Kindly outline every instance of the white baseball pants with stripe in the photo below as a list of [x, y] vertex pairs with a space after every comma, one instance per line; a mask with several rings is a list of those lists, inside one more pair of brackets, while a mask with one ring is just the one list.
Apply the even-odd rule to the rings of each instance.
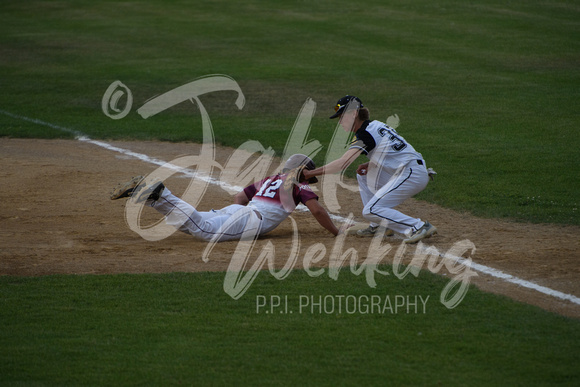
[[408, 236], [425, 224], [421, 219], [408, 216], [393, 208], [420, 192], [427, 186], [429, 178], [425, 163], [421, 165], [415, 160], [398, 170], [397, 174], [391, 175], [380, 173], [376, 177], [372, 170], [365, 175], [357, 175], [363, 207], [363, 216], [370, 221], [373, 227], [384, 221], [388, 222], [387, 227], [394, 231]]
[[236, 204], [230, 205], [219, 210], [213, 210], [204, 212], [196, 210], [193, 206], [172, 194], [166, 186], [161, 195], [160, 199], [153, 203], [153, 208], [155, 209], [166, 217], [166, 223], [182, 231], [200, 239], [208, 241], [215, 237], [217, 241], [238, 240], [241, 238], [244, 231], [254, 234], [256, 230], [260, 232], [261, 221], [257, 214], [249, 207]]

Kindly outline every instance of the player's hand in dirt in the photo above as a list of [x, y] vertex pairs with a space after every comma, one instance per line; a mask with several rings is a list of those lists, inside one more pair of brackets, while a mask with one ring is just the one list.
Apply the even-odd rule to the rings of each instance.
[[355, 222], [347, 220], [347, 221], [340, 226], [339, 229], [338, 235], [340, 235], [346, 233], [348, 229], [354, 226], [355, 224]]

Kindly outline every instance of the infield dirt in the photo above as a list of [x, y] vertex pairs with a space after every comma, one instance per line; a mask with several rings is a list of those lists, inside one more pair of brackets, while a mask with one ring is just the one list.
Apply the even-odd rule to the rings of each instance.
[[[111, 201], [108, 196], [116, 185], [136, 175], [144, 175], [156, 169], [155, 165], [84, 142], [72, 140], [33, 140], [2, 138], [0, 142], [1, 175], [0, 204], [0, 275], [33, 276], [56, 274], [89, 274], [223, 271], [227, 269], [237, 242], [221, 242], [212, 251], [209, 262], [203, 263], [201, 255], [207, 243], [178, 232], [163, 240], [155, 242], [146, 241], [127, 227], [124, 215], [125, 200]], [[426, 219], [437, 226], [440, 233], [425, 242], [444, 253], [456, 242], [467, 239], [475, 244], [474, 262], [567, 294], [580, 296], [580, 227], [521, 223], [492, 219], [482, 219], [412, 199], [400, 206], [403, 212]], [[580, 318], [580, 305], [478, 273], [471, 281], [482, 290], [507, 296], [563, 315]], [[197, 153], [200, 145], [191, 143], [137, 142], [109, 142], [115, 146], [167, 161], [182, 155]], [[323, 243], [330, 252], [336, 239], [320, 226], [308, 212], [296, 212], [292, 215], [298, 225], [302, 258], [306, 249], [315, 243]], [[219, 208], [232, 203], [233, 196], [218, 186], [209, 186], [198, 209]], [[339, 192], [342, 217], [353, 213], [356, 221], [363, 223], [359, 193], [344, 190]], [[277, 251], [285, 252], [291, 247], [293, 229], [289, 219], [277, 229], [261, 239], [273, 241]], [[362, 262], [368, 249], [369, 240], [348, 236], [343, 251], [351, 247], [358, 251]], [[167, 183], [175, 193], [183, 192], [190, 179], [174, 176]], [[217, 147], [217, 161], [223, 165], [234, 149]], [[144, 220], [154, 222], [160, 217], [153, 211], [148, 211]], [[288, 258], [281, 252], [280, 267]], [[396, 238], [391, 240], [395, 248], [401, 243]], [[389, 264], [394, 255], [390, 253], [384, 262]], [[328, 265], [328, 255], [318, 265]], [[302, 259], [298, 259], [297, 268], [302, 268]]]

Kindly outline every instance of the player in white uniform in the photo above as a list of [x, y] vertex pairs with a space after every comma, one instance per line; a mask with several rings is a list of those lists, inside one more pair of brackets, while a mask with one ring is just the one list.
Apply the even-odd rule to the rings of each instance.
[[303, 172], [309, 178], [327, 173], [336, 173], [345, 169], [361, 154], [367, 155], [370, 160], [357, 168], [357, 178], [364, 207], [363, 216], [371, 222], [368, 229], [358, 231], [358, 236], [372, 236], [377, 232], [379, 224], [385, 220], [388, 224], [388, 228], [406, 236], [405, 243], [415, 243], [436, 233], [436, 228], [428, 222], [404, 214], [393, 208], [422, 191], [430, 180], [424, 159], [409, 143], [392, 128], [379, 121], [369, 119], [369, 113], [359, 98], [347, 95], [339, 100], [335, 108], [336, 113], [329, 118], [340, 117], [340, 124], [347, 130], [355, 133], [355, 137], [350, 147], [341, 158], [315, 170]]
[[160, 182], [152, 187], [144, 188], [140, 183], [144, 177], [136, 177], [115, 189], [111, 196], [112, 200], [134, 196], [137, 202], [145, 201], [166, 217], [166, 222], [184, 232], [206, 241], [214, 240], [223, 241], [240, 239], [245, 231], [252, 234], [263, 235], [273, 230], [290, 215], [299, 203], [303, 203], [322, 226], [335, 236], [343, 231], [334, 225], [327, 212], [318, 202], [318, 197], [307, 184], [317, 182], [316, 178], [305, 179], [302, 170], [315, 168], [314, 162], [305, 155], [297, 154], [290, 157], [286, 162], [282, 173], [268, 177], [257, 183], [247, 187], [235, 196], [235, 203], [219, 210], [199, 211], [188, 203], [175, 196]]

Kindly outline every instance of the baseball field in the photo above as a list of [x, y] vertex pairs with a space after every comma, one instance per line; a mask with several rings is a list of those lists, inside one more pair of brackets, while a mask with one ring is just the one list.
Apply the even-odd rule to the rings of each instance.
[[[572, 1], [458, 1], [286, 2], [166, 1], [4, 1], [0, 3], [0, 155], [0, 385], [580, 385], [580, 217], [578, 213], [578, 175], [580, 71], [580, 6]], [[335, 158], [340, 129], [330, 117], [337, 99], [349, 93], [361, 98], [373, 118], [391, 123], [438, 174], [425, 190], [399, 207], [404, 212], [430, 221], [440, 232], [417, 245], [403, 245], [401, 236], [378, 238], [334, 237], [319, 226], [309, 212], [300, 209], [245, 254], [243, 244], [228, 241], [214, 246], [178, 232], [156, 241], [146, 236], [163, 222], [153, 209], [144, 208], [136, 230], [126, 212], [125, 200], [110, 201], [111, 189], [134, 176], [150, 174], [166, 162], [191, 161], [164, 181], [177, 195], [189, 195], [200, 210], [218, 209], [231, 203], [236, 190], [261, 174], [277, 171], [287, 149], [317, 150], [313, 158], [319, 166]], [[348, 169], [340, 183], [322, 181], [314, 187], [338, 224], [351, 216], [360, 228], [366, 226], [353, 169]], [[213, 169], [196, 168], [199, 154], [212, 160]]]

